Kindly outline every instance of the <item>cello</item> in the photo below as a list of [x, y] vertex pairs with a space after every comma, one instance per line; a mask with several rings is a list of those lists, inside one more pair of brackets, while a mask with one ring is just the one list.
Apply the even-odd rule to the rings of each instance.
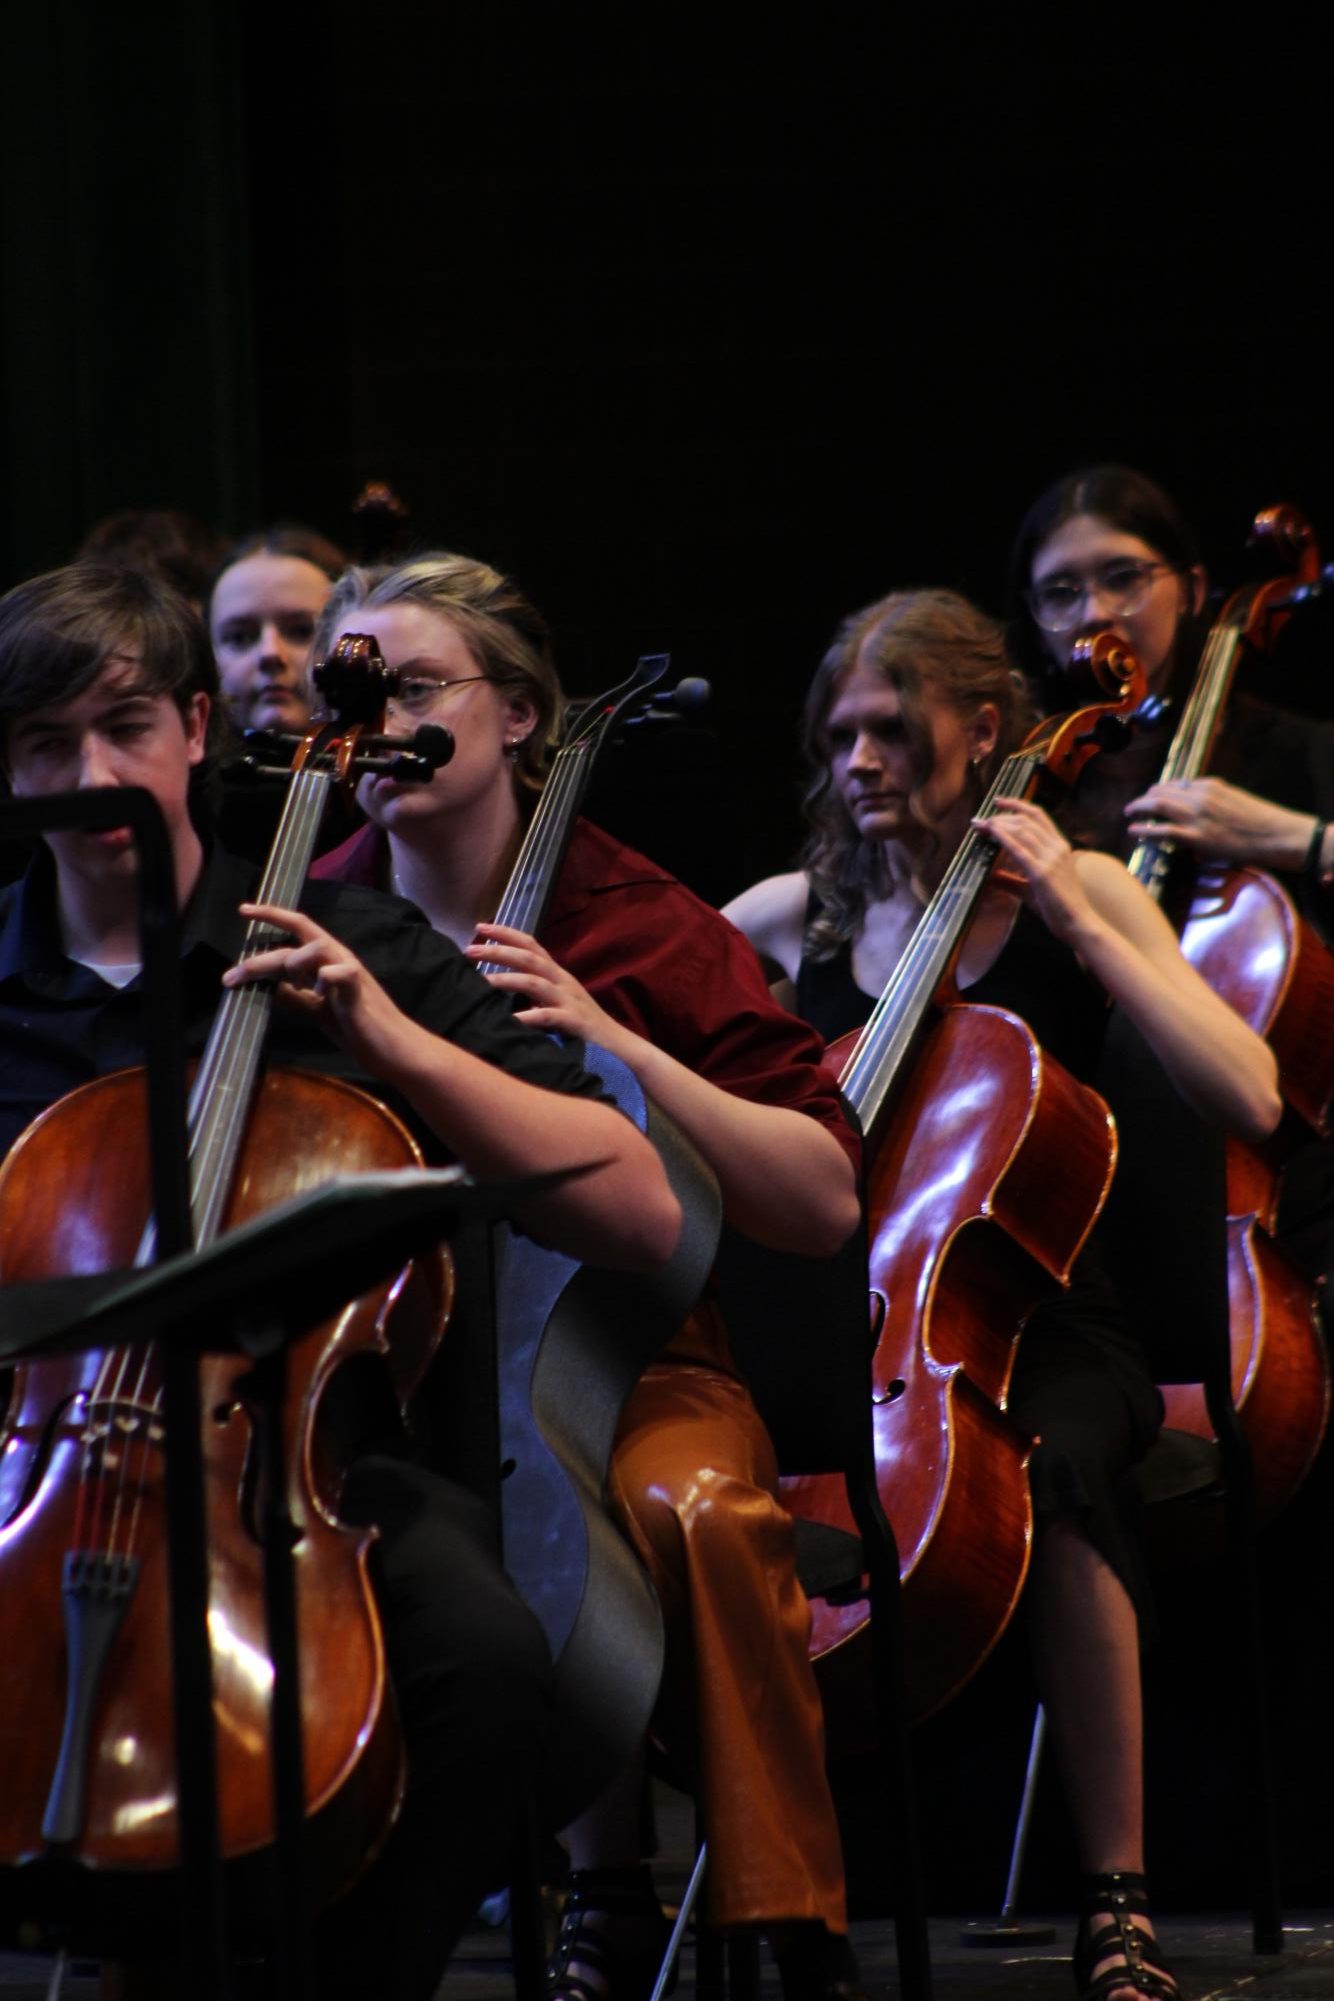
[[[976, 827], [964, 838], [863, 1030], [832, 1043], [826, 1056], [867, 1136], [875, 1453], [880, 1493], [900, 1550], [908, 1711], [919, 1720], [944, 1704], [982, 1664], [1009, 1622], [1027, 1574], [1033, 1531], [1026, 1467], [1032, 1446], [1006, 1414], [1006, 1396], [1024, 1316], [1047, 1288], [1065, 1283], [1106, 1198], [1116, 1157], [1115, 1131], [1104, 1101], [1042, 1052], [1024, 1023], [1005, 1010], [961, 1001], [952, 980], [959, 949], [995, 863], [995, 846]], [[984, 815], [999, 797], [1032, 797], [1046, 771], [1067, 785], [1142, 695], [1142, 677], [1128, 649], [1108, 633], [1079, 643], [1083, 656], [1113, 700], [1042, 725], [1003, 763], [979, 813]], [[831, 1719], [857, 1703], [865, 1606], [815, 1603], [811, 1644]], [[785, 1499], [797, 1515], [850, 1528], [840, 1482], [821, 1475], [784, 1482]]]
[[[0, 1655], [11, 1698], [4, 1704], [6, 1786], [0, 1811], [0, 1860], [13, 1872], [9, 1891], [68, 1936], [90, 1938], [101, 1952], [138, 1952], [168, 1906], [180, 1853], [166, 1623], [161, 1358], [144, 1347], [17, 1367], [6, 1414], [0, 1538]], [[328, 1899], [357, 1874], [391, 1823], [402, 1788], [402, 1757], [376, 1609], [365, 1570], [371, 1534], [338, 1523], [340, 1468], [322, 1406], [341, 1368], [359, 1358], [384, 1358], [400, 1406], [440, 1337], [452, 1289], [443, 1251], [404, 1267], [390, 1285], [354, 1302], [294, 1347], [278, 1475], [260, 1470], [245, 1363], [216, 1356], [204, 1368], [206, 1495], [221, 1850], [247, 1888], [274, 1835], [268, 1720], [272, 1679], [261, 1600], [259, 1516], [267, 1510], [266, 1479], [280, 1476], [295, 1529], [309, 1881], [315, 1898]], [[195, 1077], [190, 1106], [190, 1203], [198, 1243], [285, 1197], [354, 1169], [410, 1166], [422, 1158], [406, 1127], [378, 1101], [338, 1079], [259, 1070], [270, 996], [251, 986], [225, 995]], [[0, 1267], [7, 1282], [150, 1262], [146, 1162], [132, 1140], [145, 1126], [143, 1073], [118, 1071], [78, 1088], [29, 1126], [0, 1168]], [[350, 646], [337, 719], [313, 727], [298, 749], [297, 771], [261, 894], [295, 901], [331, 779], [347, 783], [360, 757], [422, 779], [448, 755], [448, 740], [430, 739], [415, 758], [368, 727], [383, 705], [383, 688], [365, 694], [366, 660]], [[252, 923], [245, 949], [260, 950], [272, 934]]]
[[[628, 1067], [604, 1049], [586, 1043], [582, 1058], [620, 1107], [655, 1142], [684, 1215], [677, 1250], [667, 1266], [648, 1279], [589, 1269], [508, 1229], [498, 1234], [496, 1285], [500, 1382], [501, 1513], [506, 1569], [544, 1626], [555, 1664], [559, 1748], [545, 1788], [563, 1825], [625, 1761], [643, 1736], [656, 1700], [663, 1656], [661, 1615], [647, 1575], [603, 1503], [604, 1483], [622, 1407], [640, 1375], [696, 1304], [712, 1268], [721, 1222], [721, 1198], [711, 1169], [649, 1099]], [[623, 683], [583, 706], [557, 752], [493, 920], [536, 935], [540, 929], [597, 756], [614, 731], [652, 713], [670, 657], [649, 654]]]
[[[1229, 1137], [1226, 1151], [1228, 1280], [1233, 1399], [1252, 1447], [1259, 1518], [1271, 1518], [1293, 1496], [1313, 1463], [1327, 1426], [1331, 1397], [1329, 1360], [1320, 1329], [1315, 1290], [1274, 1242], [1284, 1157], [1295, 1126], [1328, 1137], [1334, 1097], [1334, 959], [1275, 878], [1255, 868], [1204, 863], [1180, 871], [1173, 842], [1140, 841], [1128, 861], [1130, 871], [1175, 920], [1184, 954], [1205, 979], [1274, 1048], [1284, 1100], [1293, 1116], [1263, 1148]], [[1251, 542], [1274, 551], [1285, 573], [1230, 595], [1210, 631], [1160, 775], [1163, 780], [1193, 780], [1208, 770], [1245, 645], [1268, 649], [1289, 614], [1293, 591], [1319, 583], [1319, 556], [1311, 528], [1294, 507], [1274, 506], [1256, 516]], [[1214, 1435], [1200, 1385], [1172, 1384], [1163, 1386], [1167, 1426], [1207, 1438]]]

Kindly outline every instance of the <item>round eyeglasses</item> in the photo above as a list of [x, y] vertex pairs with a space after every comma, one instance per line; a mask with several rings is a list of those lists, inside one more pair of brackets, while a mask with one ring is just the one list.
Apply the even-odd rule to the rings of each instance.
[[1111, 616], [1131, 616], [1143, 607], [1158, 576], [1176, 572], [1173, 565], [1159, 561], [1143, 561], [1130, 558], [1114, 558], [1082, 574], [1059, 572], [1032, 586], [1025, 595], [1035, 621], [1045, 631], [1062, 634], [1079, 624], [1088, 598], [1096, 596]]
[[409, 715], [422, 715], [456, 690], [492, 678], [484, 674], [450, 680], [437, 679], [422, 675], [401, 674], [395, 692], [388, 697], [388, 704]]

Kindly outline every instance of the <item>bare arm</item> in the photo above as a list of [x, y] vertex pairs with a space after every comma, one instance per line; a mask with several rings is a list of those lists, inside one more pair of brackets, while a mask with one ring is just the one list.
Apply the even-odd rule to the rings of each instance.
[[480, 1179], [507, 1178], [597, 1163], [577, 1180], [535, 1200], [519, 1219], [533, 1234], [575, 1257], [630, 1268], [653, 1267], [672, 1255], [680, 1225], [680, 1210], [653, 1147], [622, 1115], [607, 1103], [545, 1089], [520, 1079], [409, 1020], [346, 945], [301, 913], [269, 906], [243, 905], [242, 911], [290, 932], [296, 943], [257, 954], [224, 975], [224, 985], [277, 979], [288, 1002], [318, 1022], [369, 1076], [397, 1090], [435, 1134]]
[[766, 878], [742, 892], [723, 907], [722, 914], [746, 936], [762, 958], [781, 968], [789, 980], [795, 982], [801, 957], [810, 882], [804, 872], [798, 871]]
[[1275, 1128], [1282, 1110], [1273, 1052], [1204, 981], [1182, 955], [1174, 931], [1156, 905], [1120, 863], [1100, 853], [1074, 853], [1042, 810], [1026, 802], [1007, 800], [984, 826], [1026, 881], [1028, 899], [1051, 929], [1070, 946], [1144, 1035], [1184, 1097], [1199, 1111], [1250, 1140], [1262, 1139]]
[[496, 986], [521, 995], [531, 1003], [518, 1018], [535, 1027], [575, 1034], [599, 1043], [625, 1062], [647, 1091], [693, 1140], [717, 1175], [728, 1220], [759, 1243], [812, 1256], [832, 1255], [846, 1240], [858, 1220], [858, 1199], [852, 1163], [832, 1134], [814, 1118], [791, 1108], [757, 1103], [717, 1086], [607, 1014], [572, 975], [563, 970], [533, 938], [508, 926], [479, 925], [477, 943], [467, 949], [474, 958], [496, 963], [504, 969], [490, 976]]

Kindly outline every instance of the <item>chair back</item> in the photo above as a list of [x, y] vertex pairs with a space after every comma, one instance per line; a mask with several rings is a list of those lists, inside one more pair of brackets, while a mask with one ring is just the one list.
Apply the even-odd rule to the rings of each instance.
[[1224, 1138], [1183, 1100], [1138, 1029], [1117, 1009], [1111, 1010], [1097, 1082], [1116, 1118], [1120, 1146], [1115, 1180], [1097, 1235], [1111, 1282], [1146, 1353], [1155, 1381], [1166, 1383], [1228, 1380], [1230, 1346], [1226, 1224], [1227, 1204]]
[[734, 1357], [773, 1441], [782, 1473], [849, 1472], [862, 1467], [872, 1455], [871, 1356], [867, 1238], [864, 1219], [842, 1249], [832, 1258], [814, 1259], [762, 1248], [724, 1227], [715, 1270], [722, 1308]]

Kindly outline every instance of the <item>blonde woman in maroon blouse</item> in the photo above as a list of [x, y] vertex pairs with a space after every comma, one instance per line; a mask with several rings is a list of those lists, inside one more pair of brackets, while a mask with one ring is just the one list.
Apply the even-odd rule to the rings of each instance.
[[[420, 789], [376, 778], [361, 788], [368, 827], [317, 866], [319, 872], [372, 882], [413, 899], [438, 929], [502, 970], [494, 976], [535, 1028], [578, 1034], [610, 1048], [691, 1137], [719, 1176], [727, 1219], [759, 1242], [824, 1256], [840, 1247], [856, 1224], [855, 1139], [822, 1072], [816, 1038], [773, 1005], [755, 955], [734, 930], [667, 873], [583, 821], [576, 828], [540, 942], [491, 924], [541, 781], [561, 698], [541, 620], [507, 578], [470, 559], [442, 553], [386, 570], [348, 572], [333, 594], [316, 645], [322, 651], [344, 632], [371, 633], [402, 678], [398, 720], [442, 722], [456, 737], [453, 761]], [[712, 1917], [722, 1925], [763, 1927], [775, 1943], [787, 1995], [815, 2000], [854, 1993], [838, 1835], [824, 1773], [820, 1702], [806, 1656], [809, 1612], [794, 1573], [791, 1521], [777, 1499], [773, 1450], [732, 1362], [718, 1308], [706, 1300], [630, 1396], [609, 1476], [612, 1504], [659, 1590], [669, 1631], [662, 1727], [695, 1770], [710, 1852]], [[551, 1983], [556, 1997], [641, 2001], [648, 1993], [666, 1930], [639, 1848], [640, 1780], [631, 1772], [567, 1835], [575, 1867]]]

